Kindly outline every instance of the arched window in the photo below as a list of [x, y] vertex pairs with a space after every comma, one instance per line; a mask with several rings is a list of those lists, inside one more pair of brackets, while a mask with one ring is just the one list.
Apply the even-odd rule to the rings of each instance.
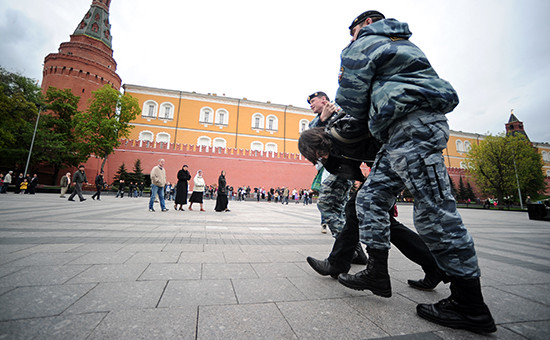
[[156, 141], [158, 143], [170, 143], [170, 134], [163, 132], [161, 132], [157, 134]]
[[226, 148], [226, 140], [222, 138], [214, 138], [213, 143], [213, 147], [218, 148], [218, 147], [225, 148]]
[[252, 128], [257, 130], [264, 129], [264, 116], [260, 113], [255, 113], [252, 117]]
[[463, 152], [464, 150], [463, 146], [463, 142], [461, 140], [457, 140], [456, 142], [456, 146], [457, 152]]
[[174, 105], [168, 102], [164, 102], [166, 103], [161, 104], [159, 114], [159, 119], [170, 120], [172, 120], [174, 116]]
[[465, 152], [469, 152], [471, 149], [471, 144], [470, 142], [466, 140], [465, 142], [464, 140], [464, 150]]
[[278, 129], [278, 121], [277, 117], [273, 115], [268, 115], [270, 116], [267, 116], [266, 130], [273, 131], [277, 131]]
[[265, 147], [265, 151], [268, 152], [277, 152], [278, 148], [278, 147], [276, 143], [266, 143]]
[[549, 162], [550, 160], [550, 154], [548, 152], [544, 151], [542, 151], [542, 158], [544, 162]]
[[223, 125], [227, 126], [228, 125], [228, 121], [229, 115], [228, 111], [224, 109], [218, 109], [216, 112], [216, 117], [215, 121], [216, 125]]
[[263, 151], [263, 143], [262, 143], [258, 141], [255, 141], [251, 143], [250, 151]]
[[144, 103], [144, 105], [142, 111], [142, 117], [145, 118], [156, 118], [158, 105], [155, 101], [149, 100]]
[[465, 169], [466, 167], [466, 163], [462, 161], [460, 163], [460, 167], [461, 169]]
[[141, 131], [139, 134], [139, 140], [144, 141], [153, 142], [154, 138], [153, 133], [150, 131]]
[[306, 130], [307, 130], [309, 125], [309, 121], [305, 119], [301, 119], [299, 123], [299, 132], [301, 133]]
[[550, 170], [546, 170], [546, 176], [549, 177], [550, 177]]
[[199, 123], [206, 124], [212, 124], [213, 122], [214, 117], [213, 116], [213, 111], [211, 108], [207, 107], [203, 107], [200, 111]]
[[210, 147], [211, 143], [211, 138], [206, 136], [202, 136], [198, 138], [197, 143], [198, 146], [205, 146]]

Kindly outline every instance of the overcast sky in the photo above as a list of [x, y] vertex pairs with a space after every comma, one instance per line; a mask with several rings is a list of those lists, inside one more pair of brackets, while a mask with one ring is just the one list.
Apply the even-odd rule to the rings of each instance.
[[[338, 87], [339, 53], [350, 41], [348, 28], [352, 20], [364, 10], [377, 9], [387, 16], [408, 23], [413, 34], [411, 40], [423, 50], [439, 75], [450, 82], [459, 93], [460, 105], [448, 116], [451, 130], [478, 133], [501, 134], [513, 108], [518, 120], [523, 121], [527, 133], [533, 142], [550, 142], [550, 41], [547, 36], [550, 31], [550, 0], [402, 0], [365, 1], [301, 0], [258, 1], [112, 0], [110, 16], [114, 55], [123, 84], [132, 84], [201, 93], [208, 93], [308, 108], [306, 96], [318, 90], [324, 90], [332, 100]], [[43, 60], [47, 54], [57, 52], [60, 43], [67, 41], [91, 5], [92, 0], [0, 0], [0, 65], [7, 69], [41, 81]]]

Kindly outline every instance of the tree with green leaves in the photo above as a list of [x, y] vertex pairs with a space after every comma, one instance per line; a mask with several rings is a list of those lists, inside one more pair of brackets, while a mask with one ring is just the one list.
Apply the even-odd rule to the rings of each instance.
[[528, 195], [535, 197], [546, 188], [542, 170], [543, 164], [541, 156], [524, 135], [499, 135], [495, 136], [489, 135], [477, 145], [473, 144], [468, 156], [468, 170], [474, 178], [478, 186], [484, 194], [497, 196], [500, 210], [505, 197], [513, 197], [515, 201], [519, 203], [518, 190], [518, 181], [523, 199]]
[[457, 191], [454, 182], [450, 176], [449, 174], [448, 178], [450, 183], [451, 191], [451, 195], [456, 199], [454, 200], [458, 200]]
[[66, 167], [77, 167], [79, 163], [86, 161], [88, 157], [83, 151], [85, 145], [76, 138], [73, 128], [74, 123], [73, 120], [78, 111], [77, 109], [80, 98], [74, 95], [70, 89], [66, 89], [60, 90], [54, 87], [50, 87], [47, 91], [45, 100], [47, 113], [41, 117], [39, 127], [37, 131], [35, 144], [33, 152], [33, 160], [36, 162], [43, 162], [49, 164], [54, 168], [53, 181], [55, 181], [61, 168]]
[[43, 97], [40, 88], [35, 80], [28, 78], [16, 73], [9, 72], [0, 66], [0, 120], [2, 124], [0, 131], [0, 166], [12, 168], [23, 168], [27, 158], [31, 142], [35, 124], [38, 116], [39, 109], [43, 104]]
[[471, 201], [475, 201], [476, 199], [476, 197], [472, 187], [470, 183], [471, 182], [467, 182], [466, 191], [466, 199], [470, 199]]
[[466, 186], [465, 188], [464, 182], [462, 176], [459, 179], [459, 186], [458, 190], [457, 199], [462, 200], [463, 200], [467, 199]]
[[114, 180], [113, 184], [119, 185], [118, 184], [121, 179], [125, 181], [128, 181], [130, 176], [126, 168], [125, 163], [122, 163], [119, 167], [117, 171], [115, 177], [114, 175]]
[[143, 172], [143, 168], [141, 166], [141, 161], [140, 159], [136, 159], [134, 166], [133, 172], [131, 175], [131, 180], [137, 183], [143, 182], [145, 178], [145, 176]]
[[107, 158], [119, 144], [121, 138], [127, 138], [132, 128], [129, 122], [135, 119], [141, 111], [137, 99], [128, 94], [122, 94], [110, 85], [106, 85], [94, 92], [88, 108], [85, 112], [78, 113], [75, 117], [75, 132], [81, 141], [86, 143], [85, 153], [89, 155], [93, 154], [98, 157], [103, 159], [101, 166], [101, 170], [103, 170]]

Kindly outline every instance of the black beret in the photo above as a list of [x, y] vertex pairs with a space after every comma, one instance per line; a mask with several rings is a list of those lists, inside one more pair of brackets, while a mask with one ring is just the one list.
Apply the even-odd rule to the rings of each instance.
[[328, 101], [329, 99], [330, 98], [326, 95], [327, 94], [321, 91], [317, 91], [319, 92], [316, 92], [307, 97], [307, 100], [308, 104], [310, 103], [311, 99], [318, 97], [323, 97], [323, 96], [327, 98]]
[[381, 13], [377, 11], [373, 10], [369, 11], [364, 12], [357, 17], [352, 21], [352, 23], [349, 28], [350, 30], [352, 29], [357, 25], [363, 22], [364, 21], [368, 18], [380, 17], [385, 20], [385, 16]]

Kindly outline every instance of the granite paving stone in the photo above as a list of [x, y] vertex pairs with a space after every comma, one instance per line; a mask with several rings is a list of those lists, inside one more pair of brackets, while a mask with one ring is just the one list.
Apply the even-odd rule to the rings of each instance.
[[74, 285], [54, 285], [30, 287], [20, 287], [9, 291], [0, 296], [0, 321], [21, 319], [26, 318], [50, 316], [55, 316], [60, 314], [64, 311], [71, 305], [87, 293], [96, 285], [92, 284], [76, 284]]
[[87, 339], [92, 340], [114, 339], [118, 340], [127, 339], [174, 339], [191, 340], [195, 339], [196, 330], [197, 308], [197, 307], [172, 308], [161, 308], [139, 309], [119, 310], [110, 312], [100, 324]]
[[182, 264], [160, 263], [151, 263], [139, 278], [138, 280], [187, 280], [191, 279], [193, 280], [197, 280], [201, 279], [201, 264]]
[[136, 308], [152, 308], [156, 307], [166, 285], [166, 281], [143, 281], [141, 282], [110, 282], [97, 284], [94, 288], [68, 308], [65, 312], [67, 314], [76, 314], [102, 312], [107, 312], [115, 310], [120, 310]]
[[247, 340], [266, 339], [281, 340], [298, 339], [298, 338], [287, 321], [281, 314], [278, 308], [274, 304], [266, 303], [260, 304], [231, 305], [227, 306], [199, 306], [199, 313], [197, 340], [218, 339], [238, 339]]
[[[460, 209], [465, 224], [474, 239], [481, 269], [484, 298], [496, 320], [498, 332], [488, 336], [442, 327], [416, 316], [416, 303], [436, 302], [449, 296], [449, 284], [441, 284], [433, 291], [419, 291], [409, 287], [406, 280], [423, 278], [422, 268], [407, 259], [394, 247], [390, 250], [389, 267], [393, 296], [388, 299], [376, 296], [369, 291], [357, 291], [346, 288], [330, 277], [319, 276], [306, 262], [307, 255], [322, 259], [328, 256], [334, 241], [330, 234], [321, 234], [319, 213], [316, 206], [286, 205], [263, 202], [229, 202], [230, 213], [213, 212], [214, 200], [205, 200], [206, 212], [191, 211], [147, 212], [148, 197], [136, 199], [115, 199], [111, 193], [104, 193], [101, 201], [71, 202], [59, 199], [57, 194], [38, 194], [33, 197], [26, 195], [0, 195], [0, 339], [295, 339], [496, 339], [550, 339], [550, 223], [529, 220], [527, 213], [481, 209]], [[399, 203], [399, 221], [413, 228], [413, 205]], [[366, 266], [352, 265], [350, 274], [362, 270]]]
[[99, 264], [90, 266], [88, 269], [71, 279], [68, 283], [100, 282], [129, 281], [135, 281], [145, 270], [148, 264], [142, 263], [135, 264]]
[[45, 339], [68, 340], [75, 340], [80, 339], [85, 340], [105, 317], [107, 313], [89, 313], [85, 314], [54, 317], [47, 317], [21, 320], [0, 322], [0, 339]]
[[297, 302], [278, 302], [277, 305], [282, 314], [289, 323], [299, 339], [362, 339], [382, 337], [389, 335], [384, 330], [374, 323], [366, 318], [348, 305], [339, 300], [330, 299], [330, 300], [301, 301]]
[[189, 280], [181, 281], [173, 280], [169, 281], [158, 307], [174, 307], [206, 305], [213, 305], [236, 304], [237, 300], [231, 280]]

